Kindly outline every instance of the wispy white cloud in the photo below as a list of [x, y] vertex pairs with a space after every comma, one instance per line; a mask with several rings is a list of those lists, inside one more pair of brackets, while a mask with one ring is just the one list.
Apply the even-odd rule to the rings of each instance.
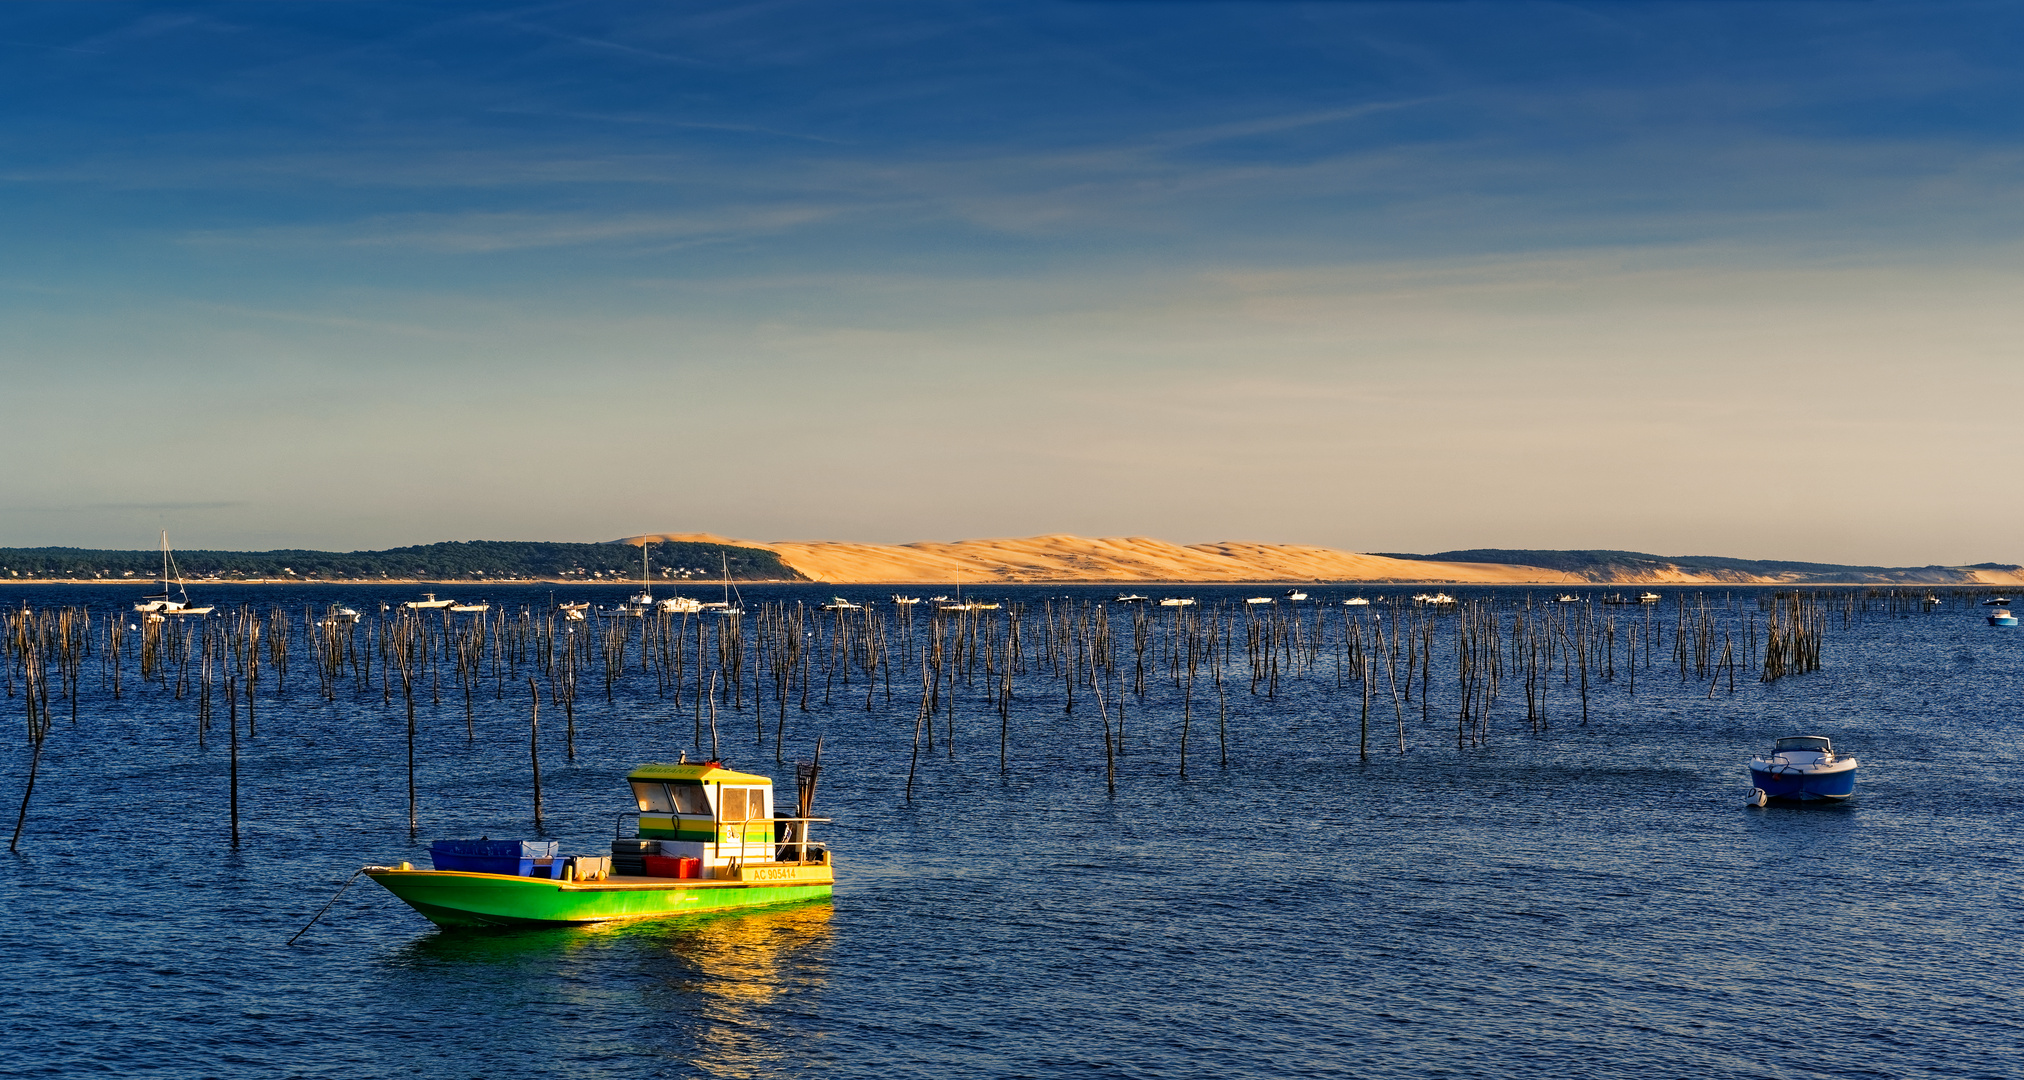
[[775, 233], [830, 217], [836, 212], [817, 206], [727, 209], [695, 215], [640, 213], [619, 214], [482, 212], [383, 216], [339, 224], [200, 231], [184, 234], [183, 241], [191, 245], [278, 248], [368, 248], [416, 250], [450, 254], [483, 254], [517, 250], [592, 245], [660, 248], [717, 241], [735, 237]]

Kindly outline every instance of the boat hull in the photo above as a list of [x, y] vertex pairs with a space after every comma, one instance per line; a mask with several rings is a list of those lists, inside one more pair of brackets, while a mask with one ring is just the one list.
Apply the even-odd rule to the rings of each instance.
[[1990, 616], [1987, 620], [1989, 625], [1994, 626], [1999, 626], [2014, 627], [2019, 625], [2019, 620], [2013, 616]]
[[828, 864], [762, 864], [741, 868], [739, 879], [711, 880], [626, 877], [594, 882], [575, 882], [470, 872], [368, 868], [366, 874], [437, 925], [451, 927], [557, 926], [669, 917], [701, 912], [770, 905], [830, 897], [833, 889], [833, 871]]
[[1804, 770], [1786, 766], [1763, 767], [1753, 764], [1750, 770], [1753, 785], [1764, 791], [1768, 798], [1805, 801], [1846, 799], [1853, 796], [1857, 770], [1853, 768], [1822, 770]]

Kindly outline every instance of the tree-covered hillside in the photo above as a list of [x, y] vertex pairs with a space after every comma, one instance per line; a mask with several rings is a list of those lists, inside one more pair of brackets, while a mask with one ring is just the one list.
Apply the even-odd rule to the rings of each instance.
[[[636, 544], [487, 541], [437, 543], [377, 551], [335, 552], [291, 549], [257, 552], [178, 550], [173, 553], [177, 567], [185, 579], [410, 579], [433, 580], [535, 579], [588, 581], [637, 578], [641, 570], [640, 550]], [[105, 550], [58, 548], [0, 548], [0, 579], [57, 578], [147, 579], [159, 574], [162, 560], [158, 550]], [[651, 575], [656, 579], [718, 580], [726, 565], [733, 580], [804, 580], [766, 549], [683, 542], [658, 542], [649, 547]]]

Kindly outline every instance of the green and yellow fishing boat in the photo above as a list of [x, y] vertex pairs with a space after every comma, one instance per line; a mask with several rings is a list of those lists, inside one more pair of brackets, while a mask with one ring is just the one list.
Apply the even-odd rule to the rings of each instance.
[[[828, 847], [809, 838], [810, 826], [830, 819], [808, 817], [819, 766], [803, 765], [797, 771], [798, 805], [794, 816], [775, 814], [772, 779], [729, 769], [720, 762], [684, 762], [636, 767], [626, 778], [638, 811], [636, 836], [615, 838], [611, 856], [557, 857], [552, 843], [541, 845], [510, 841], [442, 841], [431, 848], [436, 869], [422, 870], [409, 865], [364, 867], [363, 872], [430, 920], [445, 927], [477, 927], [563, 925], [662, 917], [830, 897], [835, 876]], [[514, 855], [496, 855], [501, 843], [513, 847]], [[521, 858], [522, 847], [538, 854]]]

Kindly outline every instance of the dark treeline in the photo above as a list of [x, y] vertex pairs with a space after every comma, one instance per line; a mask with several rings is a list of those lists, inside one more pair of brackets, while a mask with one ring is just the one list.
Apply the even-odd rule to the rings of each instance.
[[[638, 544], [487, 541], [438, 543], [377, 551], [334, 552], [290, 549], [259, 552], [180, 550], [174, 552], [175, 569], [189, 579], [314, 579], [367, 580], [384, 578], [435, 580], [486, 578], [529, 579], [586, 579], [592, 575], [636, 577], [642, 569]], [[148, 581], [162, 573], [162, 552], [60, 548], [0, 548], [0, 578], [125, 579]], [[726, 569], [733, 580], [805, 580], [769, 550], [692, 542], [659, 542], [649, 546], [650, 572], [657, 579], [717, 580]]]

